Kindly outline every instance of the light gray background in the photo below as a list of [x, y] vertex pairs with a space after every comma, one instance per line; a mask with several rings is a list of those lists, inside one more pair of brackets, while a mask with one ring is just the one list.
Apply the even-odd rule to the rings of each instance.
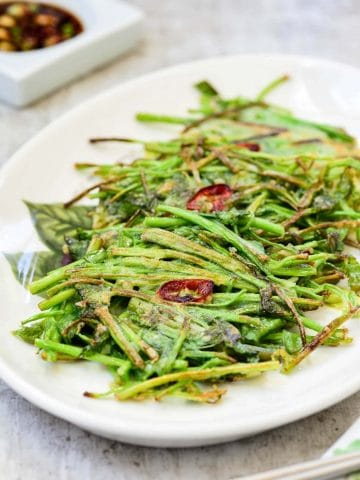
[[[120, 82], [162, 67], [182, 62], [221, 54], [257, 52], [274, 52], [308, 54], [338, 60], [360, 66], [360, 1], [340, 0], [134, 0], [133, 3], [145, 11], [146, 23], [144, 39], [133, 51], [110, 65], [72, 84], [25, 110], [16, 110], [0, 104], [0, 165], [5, 162], [22, 144], [59, 115], [97, 93]], [[37, 409], [10, 390], [0, 380], [0, 480], [76, 480], [80, 479], [157, 480], [170, 479], [223, 480], [277, 466], [308, 459], [321, 455], [339, 435], [345, 431], [359, 414], [360, 393], [332, 408], [299, 422], [244, 440], [214, 447], [174, 450], [139, 448], [105, 440], [82, 431]]]

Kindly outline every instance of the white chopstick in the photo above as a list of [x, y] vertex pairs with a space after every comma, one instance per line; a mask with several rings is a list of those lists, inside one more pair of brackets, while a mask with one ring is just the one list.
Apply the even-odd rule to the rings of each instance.
[[347, 454], [325, 459], [321, 459], [307, 462], [277, 469], [249, 476], [235, 478], [232, 480], [327, 480], [336, 478], [342, 475], [360, 470], [360, 452], [358, 451]]

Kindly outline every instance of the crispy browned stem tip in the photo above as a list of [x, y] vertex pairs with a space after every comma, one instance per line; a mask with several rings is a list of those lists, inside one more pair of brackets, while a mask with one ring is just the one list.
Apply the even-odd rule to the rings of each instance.
[[[307, 350], [310, 352], [314, 350], [327, 339], [330, 335], [332, 331], [332, 327], [336, 322], [337, 318], [323, 328], [323, 330], [316, 335], [312, 340], [312, 341], [307, 344], [304, 349], [305, 351]], [[349, 311], [347, 315], [345, 315], [346, 318], [350, 318], [358, 312], [360, 307], [352, 307]]]
[[197, 127], [203, 123], [211, 119], [225, 116], [233, 114], [251, 107], [260, 106], [265, 107], [267, 103], [260, 101], [255, 101], [245, 105], [241, 105], [237, 107], [210, 114], [199, 119], [193, 122], [188, 124], [182, 131], [182, 133], [185, 133], [193, 128]]
[[284, 228], [287, 229], [292, 225], [295, 223], [305, 215], [307, 214], [307, 212], [304, 208], [304, 210], [299, 210], [290, 218], [284, 222], [283, 223]]
[[303, 347], [305, 347], [307, 343], [306, 338], [306, 332], [301, 318], [298, 312], [297, 311], [295, 306], [290, 298], [283, 294], [282, 290], [278, 287], [276, 285], [272, 285], [272, 288], [275, 293], [283, 300], [288, 307], [292, 314], [293, 314], [299, 329], [299, 331], [302, 342]]
[[323, 143], [321, 138], [310, 138], [308, 139], [300, 140], [292, 142], [293, 145], [303, 145], [308, 144]]
[[134, 141], [133, 140], [128, 138], [116, 137], [94, 137], [96, 138], [91, 138], [89, 139], [89, 143], [93, 144], [97, 143], [106, 142], [126, 142], [130, 143]]
[[85, 391], [83, 394], [84, 397], [91, 398], [95, 398], [93, 394], [91, 392]]
[[345, 239], [344, 243], [355, 248], [360, 248], [360, 243], [357, 242], [350, 239]]
[[68, 208], [81, 199], [93, 190], [107, 184], [114, 182], [114, 177], [110, 179], [105, 181], [99, 182], [84, 190], [67, 202], [64, 203], [64, 208]]
[[94, 168], [99, 167], [99, 164], [93, 163], [92, 163], [86, 162], [88, 163], [82, 162], [77, 162], [74, 164], [75, 168]]
[[295, 357], [290, 366], [285, 368], [286, 373], [290, 371], [302, 361], [313, 351], [320, 345], [324, 343], [327, 338], [342, 324], [349, 319], [359, 311], [360, 307], [352, 307], [348, 312], [340, 317], [334, 319], [327, 325], [313, 338], [311, 342], [307, 343], [299, 353]]
[[344, 228], [348, 227], [353, 229], [359, 227], [360, 225], [360, 220], [341, 220], [343, 221], [333, 222], [325, 222], [313, 225], [304, 229], [298, 231], [297, 233], [298, 235], [302, 235], [315, 230], [319, 230], [329, 228], [331, 227]]
[[134, 212], [126, 222], [125, 224], [125, 228], [126, 228], [130, 227], [133, 221], [139, 216], [142, 211], [141, 207]]
[[[269, 130], [270, 131], [262, 134], [254, 135], [253, 135], [240, 140], [238, 141], [241, 142], [246, 142], [250, 141], [259, 140], [270, 137], [273, 137], [281, 134], [282, 133], [286, 132], [289, 130], [286, 128], [282, 128], [278, 127], [280, 128], [276, 128]], [[232, 142], [235, 143], [237, 142]]]

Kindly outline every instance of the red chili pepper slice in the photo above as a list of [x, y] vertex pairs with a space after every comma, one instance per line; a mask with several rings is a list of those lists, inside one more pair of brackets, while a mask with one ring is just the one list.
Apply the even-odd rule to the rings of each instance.
[[158, 289], [157, 293], [162, 299], [173, 302], [182, 303], [203, 303], [209, 300], [213, 292], [214, 284], [211, 280], [197, 279], [187, 279], [183, 280], [175, 280], [167, 282]]
[[225, 209], [225, 201], [231, 197], [232, 193], [232, 189], [228, 185], [224, 184], [216, 184], [200, 189], [187, 203], [187, 209], [192, 210], [212, 212], [217, 211], [221, 211]]
[[236, 142], [235, 145], [242, 148], [245, 148], [251, 151], [257, 152], [261, 150], [261, 149], [260, 145], [256, 143], [246, 142]]

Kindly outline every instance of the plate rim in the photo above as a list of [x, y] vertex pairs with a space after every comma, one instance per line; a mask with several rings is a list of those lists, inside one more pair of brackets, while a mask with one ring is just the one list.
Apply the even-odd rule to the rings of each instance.
[[[0, 355], [0, 378], [12, 389], [21, 396], [41, 409], [57, 417], [97, 434], [134, 444], [147, 446], [188, 447], [221, 443], [261, 432], [290, 423], [323, 410], [333, 405], [355, 393], [360, 389], [360, 378], [352, 378], [346, 383], [341, 383], [341, 389], [334, 393], [331, 397], [306, 403], [296, 410], [295, 414], [290, 412], [286, 415], [274, 412], [270, 415], [265, 423], [263, 417], [254, 420], [239, 432], [239, 427], [236, 423], [231, 429], [228, 424], [225, 429], [218, 424], [214, 432], [210, 422], [207, 428], [198, 433], [191, 431], [191, 439], [186, 429], [177, 428], [176, 435], [163, 423], [155, 430], [149, 432], [139, 429], [130, 431], [125, 423], [121, 432], [116, 424], [112, 425], [110, 419], [106, 422], [89, 411], [82, 412], [79, 406], [68, 405], [41, 390], [25, 380], [3, 361]], [[87, 99], [64, 113], [38, 132], [10, 157], [0, 169], [0, 186], [24, 152], [41, 140], [43, 136], [55, 129], [75, 113], [79, 114], [94, 103], [115, 93], [149, 80], [189, 68], [193, 66], [221, 61], [238, 61], [252, 58], [261, 59], [273, 59], [302, 64], [306, 62], [317, 63], [326, 67], [336, 67], [347, 70], [351, 73], [360, 73], [360, 68], [340, 62], [310, 56], [266, 53], [223, 55], [178, 64], [151, 72], [136, 78], [125, 81]]]

